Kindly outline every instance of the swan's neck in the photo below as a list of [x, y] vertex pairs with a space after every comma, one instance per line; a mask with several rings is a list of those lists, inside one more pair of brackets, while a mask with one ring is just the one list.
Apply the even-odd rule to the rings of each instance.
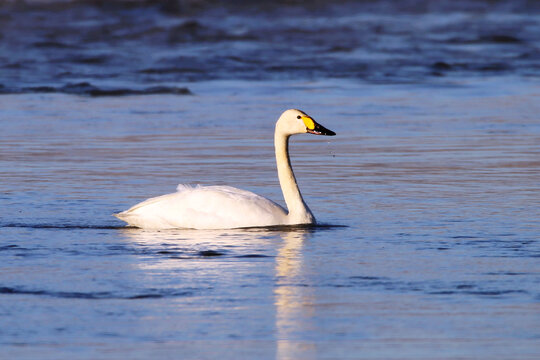
[[288, 210], [288, 220], [290, 224], [297, 224], [314, 223], [315, 219], [311, 212], [305, 203], [298, 187], [290, 162], [288, 147], [289, 136], [278, 131], [276, 131], [274, 140], [275, 144], [275, 150], [278, 174], [280, 184]]

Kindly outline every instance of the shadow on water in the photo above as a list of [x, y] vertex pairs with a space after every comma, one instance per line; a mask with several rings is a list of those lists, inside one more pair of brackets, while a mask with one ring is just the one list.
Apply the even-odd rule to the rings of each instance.
[[[18, 223], [7, 223], [5, 224], [0, 224], [0, 228], [21, 228], [44, 229], [53, 229], [60, 230], [64, 229], [68, 230], [72, 229], [107, 230], [127, 230], [150, 231], [156, 232], [179, 231], [192, 231], [195, 229], [178, 229], [156, 230], [149, 230], [141, 229], [136, 227], [128, 226], [101, 225], [69, 224], [40, 224]], [[329, 230], [339, 228], [347, 228], [347, 225], [329, 224], [317, 224], [313, 225], [309, 224], [303, 225], [281, 225], [261, 227], [254, 227], [238, 228], [235, 230], [242, 230], [254, 232], [261, 231], [288, 232], [288, 231], [307, 230], [313, 231], [322, 230]], [[219, 231], [225, 231], [229, 229], [218, 230]], [[207, 231], [205, 230], [195, 230], [198, 231]]]
[[0, 224], [0, 228], [23, 228], [38, 229], [71, 230], [79, 229], [100, 230], [106, 230], [123, 229], [127, 228], [123, 226], [103, 225], [67, 224], [40, 224], [18, 223], [8, 223], [4, 224]]

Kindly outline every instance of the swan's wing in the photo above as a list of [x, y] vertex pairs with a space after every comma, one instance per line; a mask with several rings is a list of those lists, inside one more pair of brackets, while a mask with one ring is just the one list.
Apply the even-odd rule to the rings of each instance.
[[213, 229], [277, 225], [285, 223], [286, 212], [282, 207], [268, 199], [251, 192], [227, 186], [194, 187], [183, 185], [178, 185], [178, 192], [149, 199], [136, 205], [128, 210], [118, 214], [116, 216], [134, 226], [146, 228], [180, 228]]

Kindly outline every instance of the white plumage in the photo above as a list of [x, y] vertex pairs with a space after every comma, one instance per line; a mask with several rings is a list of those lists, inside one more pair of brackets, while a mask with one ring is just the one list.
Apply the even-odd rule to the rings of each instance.
[[227, 186], [200, 186], [178, 185], [177, 192], [146, 200], [115, 216], [132, 226], [151, 229], [189, 228], [194, 229], [219, 229], [281, 225], [311, 224], [315, 223], [315, 219], [302, 197], [298, 188], [290, 163], [288, 152], [288, 140], [291, 135], [301, 133], [310, 133], [320, 135], [336, 135], [333, 132], [321, 126], [303, 112], [293, 109], [285, 111], [276, 123], [275, 140], [276, 159], [280, 183], [288, 209], [288, 212], [281, 206], [270, 200], [251, 192]]
[[277, 218], [281, 224], [286, 219], [287, 213], [282, 207], [268, 199], [251, 192], [227, 186], [199, 186], [193, 187], [185, 185], [179, 185], [176, 193], [169, 194], [149, 199], [136, 205], [130, 209], [117, 215], [121, 219], [136, 227], [158, 229], [182, 228], [201, 229], [212, 229], [235, 228], [250, 226], [270, 226], [275, 224]]

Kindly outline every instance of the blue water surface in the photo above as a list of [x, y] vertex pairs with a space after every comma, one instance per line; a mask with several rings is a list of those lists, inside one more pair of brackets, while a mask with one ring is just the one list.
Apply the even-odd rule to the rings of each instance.
[[[374, 5], [342, 3], [330, 6], [270, 5], [262, 10], [237, 2], [238, 7], [175, 8], [153, 4], [109, 6], [78, 1], [70, 5], [6, 3], [0, 6], [0, 269], [0, 359], [435, 359], [536, 359], [540, 357], [540, 242], [540, 112], [538, 70], [538, 18], [534, 4], [523, 2], [482, 2], [423, 6], [380, 1]], [[284, 205], [276, 174], [272, 139], [275, 120], [287, 108], [300, 108], [338, 135], [332, 138], [301, 135], [291, 138], [291, 160], [303, 195], [319, 222], [319, 226], [201, 231], [187, 230], [150, 231], [126, 227], [111, 215], [147, 198], [175, 191], [177, 184], [228, 185], [250, 190]]]

